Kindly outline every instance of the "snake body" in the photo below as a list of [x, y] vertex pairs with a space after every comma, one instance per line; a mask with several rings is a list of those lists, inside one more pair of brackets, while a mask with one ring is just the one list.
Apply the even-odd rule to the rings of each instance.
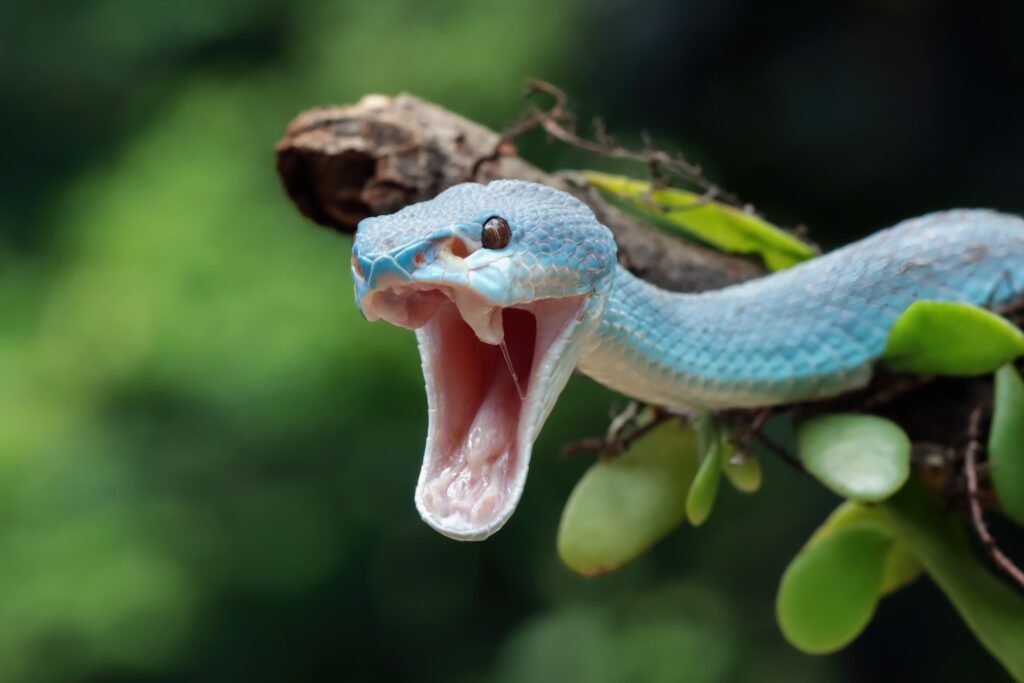
[[[366, 317], [417, 329], [427, 382], [431, 423], [416, 501], [423, 517], [444, 534], [466, 540], [491, 534], [509, 517], [521, 492], [532, 443], [574, 367], [617, 391], [647, 402], [679, 409], [753, 407], [825, 398], [866, 385], [894, 322], [913, 301], [928, 299], [996, 306], [1024, 295], [1024, 219], [987, 210], [950, 210], [909, 220], [829, 254], [753, 281], [700, 294], [671, 293], [641, 280], [617, 265], [614, 238], [583, 203], [557, 189], [519, 181], [496, 181], [486, 185], [464, 184], [394, 214], [361, 222], [352, 250], [357, 302]], [[536, 321], [536, 349], [521, 368], [526, 388], [521, 407], [509, 399], [507, 373], [487, 348], [516, 337], [517, 312], [526, 310]], [[511, 226], [511, 241], [497, 250], [481, 246], [481, 225], [498, 216]], [[478, 349], [454, 328], [472, 329], [481, 344]], [[518, 426], [501, 426], [503, 413]]]
[[618, 269], [606, 313], [581, 361], [580, 370], [601, 382], [644, 401], [680, 408], [713, 408], [752, 407], [824, 398], [864, 386], [870, 380], [873, 365], [883, 353], [888, 332], [898, 316], [914, 301], [927, 299], [995, 306], [1017, 297], [1024, 291], [1024, 219], [984, 210], [953, 210], [911, 219], [819, 258], [751, 282], [701, 294], [669, 293]]

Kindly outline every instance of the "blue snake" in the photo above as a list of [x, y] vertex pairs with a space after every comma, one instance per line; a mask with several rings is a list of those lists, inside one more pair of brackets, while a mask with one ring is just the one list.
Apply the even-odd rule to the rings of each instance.
[[668, 292], [635, 277], [618, 265], [614, 237], [583, 202], [558, 189], [521, 181], [458, 184], [430, 200], [360, 222], [353, 244], [352, 267], [357, 304], [367, 321], [381, 319], [416, 331], [428, 399], [428, 435], [415, 500], [423, 520], [445, 535], [466, 541], [489, 537], [507, 521], [521, 496], [534, 441], [574, 368], [624, 394], [649, 403], [680, 410], [755, 407], [821, 399], [865, 386], [883, 350], [892, 323], [914, 301], [924, 299], [999, 305], [1024, 294], [1024, 219], [985, 210], [953, 210], [912, 219], [821, 257], [759, 279], [715, 291], [695, 294]]

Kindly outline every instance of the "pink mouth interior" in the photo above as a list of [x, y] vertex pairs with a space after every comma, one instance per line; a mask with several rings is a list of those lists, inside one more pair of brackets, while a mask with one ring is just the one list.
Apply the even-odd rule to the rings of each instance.
[[574, 328], [583, 305], [583, 297], [544, 299], [519, 307], [499, 310], [507, 361], [500, 345], [483, 343], [455, 306], [446, 296], [419, 332], [431, 416], [426, 453], [416, 496], [421, 513], [436, 529], [456, 538], [482, 538], [497, 530], [511, 514], [522, 490], [532, 445], [556, 391], [549, 391], [544, 382], [550, 382], [567, 340], [567, 332]]
[[[572, 354], [565, 356], [569, 338], [584, 309], [584, 296], [543, 299], [510, 308], [498, 308], [469, 289], [427, 286], [419, 283], [372, 293], [362, 306], [369, 320], [384, 319], [400, 326], [417, 329], [430, 412], [427, 445], [416, 495], [417, 506], [427, 522], [446, 535], [462, 539], [482, 539], [497, 530], [511, 514], [522, 490], [532, 445], [552, 401], [559, 394], [574, 361]], [[480, 336], [490, 340], [503, 340], [503, 344], [481, 342]]]
[[424, 330], [431, 337], [430, 372], [433, 377], [436, 400], [432, 442], [426, 457], [421, 502], [427, 512], [439, 520], [461, 520], [471, 526], [486, 526], [507, 501], [519, 461], [518, 435], [524, 403], [518, 391], [529, 394], [537, 343], [537, 319], [531, 311], [507, 308], [501, 311], [505, 342], [511, 364], [511, 372], [500, 346], [482, 343], [459, 314], [454, 304], [449, 302], [441, 305]]

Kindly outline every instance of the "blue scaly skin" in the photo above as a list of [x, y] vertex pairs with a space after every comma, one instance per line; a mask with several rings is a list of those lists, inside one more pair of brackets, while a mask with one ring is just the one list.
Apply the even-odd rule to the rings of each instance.
[[[416, 499], [422, 517], [442, 533], [460, 539], [483, 539], [508, 520], [521, 494], [533, 441], [575, 366], [601, 383], [637, 399], [676, 409], [754, 407], [826, 398], [867, 384], [893, 322], [914, 301], [924, 299], [998, 305], [1024, 295], [1024, 219], [984, 210], [954, 210], [913, 219], [819, 258], [748, 283], [699, 294], [670, 293], [638, 279], [617, 265], [614, 239], [582, 202], [553, 188], [519, 181], [495, 181], [488, 185], [462, 184], [433, 199], [360, 224], [352, 250], [357, 303], [365, 316], [416, 329], [426, 379], [430, 425]], [[512, 240], [502, 248], [488, 249], [480, 243], [483, 223], [496, 215], [508, 221]]]

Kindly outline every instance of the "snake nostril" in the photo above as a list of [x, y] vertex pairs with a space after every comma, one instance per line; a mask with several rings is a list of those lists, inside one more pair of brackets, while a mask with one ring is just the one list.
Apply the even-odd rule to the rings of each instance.
[[426, 260], [425, 256], [422, 252], [418, 252], [414, 257], [413, 261], [416, 266], [422, 266]]
[[449, 249], [451, 254], [460, 258], [466, 258], [470, 253], [469, 249], [463, 240], [456, 238], [449, 240]]
[[352, 264], [353, 269], [360, 278], [364, 278], [365, 276], [363, 269], [359, 260], [357, 256], [354, 253], [351, 258]]

